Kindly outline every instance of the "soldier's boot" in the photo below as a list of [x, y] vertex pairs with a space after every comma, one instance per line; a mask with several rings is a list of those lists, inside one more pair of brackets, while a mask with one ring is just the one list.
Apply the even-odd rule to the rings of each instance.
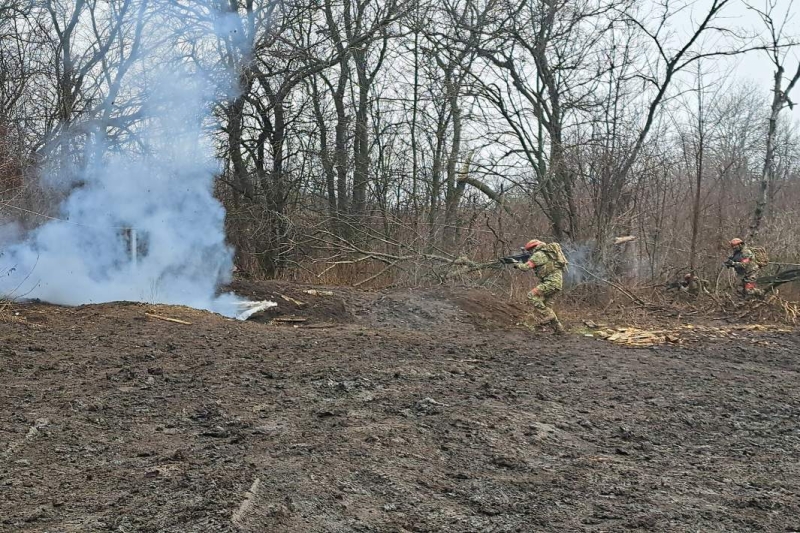
[[542, 319], [537, 315], [530, 314], [525, 316], [523, 320], [520, 324], [530, 331], [536, 333], [539, 327], [543, 325]]
[[526, 315], [523, 320], [522, 325], [532, 332], [536, 333], [540, 327], [550, 324], [554, 316], [547, 314], [545, 309], [536, 308], [534, 312], [531, 312]]
[[538, 327], [549, 326], [555, 330], [553, 331], [563, 330], [563, 327], [559, 321], [555, 313], [552, 309], [546, 307], [542, 309], [537, 309], [538, 316], [533, 327], [534, 329]]
[[545, 310], [542, 310], [542, 324], [550, 326], [556, 335], [562, 335], [566, 333], [565, 329], [563, 325], [560, 321], [555, 313], [552, 308], [547, 307]]

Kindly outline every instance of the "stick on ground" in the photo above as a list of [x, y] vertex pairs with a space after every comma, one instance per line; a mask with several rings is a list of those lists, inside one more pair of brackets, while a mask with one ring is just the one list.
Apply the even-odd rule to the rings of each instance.
[[146, 316], [152, 318], [164, 321], [186, 325], [192, 325], [192, 323], [187, 321], [182, 320], [163, 316], [151, 313], [145, 313]]

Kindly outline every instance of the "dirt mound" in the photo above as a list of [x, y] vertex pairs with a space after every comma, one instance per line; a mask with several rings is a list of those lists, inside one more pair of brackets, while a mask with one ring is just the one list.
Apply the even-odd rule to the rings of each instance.
[[251, 320], [264, 323], [297, 325], [301, 327], [308, 325], [358, 323], [370, 326], [414, 330], [424, 330], [451, 324], [467, 323], [482, 329], [509, 328], [521, 321], [527, 309], [517, 304], [511, 303], [485, 289], [444, 287], [420, 289], [390, 289], [376, 292], [360, 291], [344, 287], [321, 287], [298, 285], [287, 282], [237, 280], [225, 288], [243, 297], [255, 300], [271, 300], [278, 303], [277, 307], [255, 315]]
[[526, 310], [519, 305], [507, 302], [487, 290], [472, 288], [433, 288], [435, 289], [397, 290], [385, 291], [377, 295], [372, 299], [353, 303], [357, 317], [371, 325], [414, 330], [422, 330], [453, 324], [469, 324], [481, 329], [500, 329], [512, 327], [522, 320]]
[[442, 298], [438, 298], [431, 291], [419, 290], [406, 290], [404, 291], [389, 291], [378, 295], [371, 301], [361, 303], [356, 314], [362, 321], [374, 326], [416, 330], [425, 330], [448, 323], [456, 324], [463, 321], [467, 318], [455, 304]]
[[252, 316], [251, 321], [265, 323], [304, 325], [334, 324], [349, 323], [355, 319], [347, 307], [341, 294], [342, 290], [293, 284], [288, 282], [235, 280], [224, 290], [232, 291], [240, 296], [253, 300], [270, 300], [276, 302], [278, 306]]
[[479, 328], [488, 329], [510, 327], [522, 321], [531, 310], [518, 303], [508, 301], [493, 293], [483, 289], [470, 288], [453, 291], [448, 297], [468, 315], [471, 322]]
[[128, 323], [132, 321], [154, 321], [177, 325], [203, 325], [222, 320], [229, 320], [210, 312], [180, 305], [155, 304], [125, 301], [83, 305], [74, 307], [65, 307], [38, 301], [28, 301], [24, 303], [16, 303], [0, 316], [0, 322], [19, 323], [34, 331], [49, 327], [51, 323], [58, 324], [66, 320], [72, 321], [75, 328], [91, 327], [100, 323]]

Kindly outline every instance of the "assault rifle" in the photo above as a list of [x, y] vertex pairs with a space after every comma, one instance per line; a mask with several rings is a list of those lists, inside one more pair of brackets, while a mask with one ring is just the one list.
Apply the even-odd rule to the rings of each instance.
[[670, 290], [674, 290], [679, 289], [684, 286], [684, 281], [682, 280], [676, 280], [678, 281], [666, 282], [665, 283], [665, 290], [669, 291]]
[[504, 264], [524, 263], [528, 261], [532, 254], [524, 249], [520, 249], [522, 250], [519, 254], [503, 257], [498, 260], [499, 263]]

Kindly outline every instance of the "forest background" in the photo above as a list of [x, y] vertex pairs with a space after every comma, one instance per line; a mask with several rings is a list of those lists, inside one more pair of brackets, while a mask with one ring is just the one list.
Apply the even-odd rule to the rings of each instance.
[[[530, 238], [561, 241], [572, 262], [570, 284], [609, 278], [643, 286], [659, 284], [690, 271], [718, 280], [730, 237], [741, 236], [768, 249], [778, 267], [800, 263], [800, 111], [791, 98], [800, 98], [797, 7], [790, 1], [686, 0], [215, 0], [213, 10], [191, 1], [107, 0], [0, 0], [0, 246], [59, 214], [59, 202], [82, 184], [74, 178], [100, 137], [107, 152], [140, 151], [141, 107], [158, 67], [152, 58], [179, 52], [183, 64], [212, 79], [221, 70], [236, 72], [239, 89], [218, 96], [204, 125], [220, 161], [213, 191], [226, 208], [226, 232], [240, 275], [374, 286], [443, 280], [442, 269], [506, 255]], [[209, 27], [225, 37], [213, 45], [198, 46], [191, 33]], [[637, 237], [615, 245], [616, 237]]]

